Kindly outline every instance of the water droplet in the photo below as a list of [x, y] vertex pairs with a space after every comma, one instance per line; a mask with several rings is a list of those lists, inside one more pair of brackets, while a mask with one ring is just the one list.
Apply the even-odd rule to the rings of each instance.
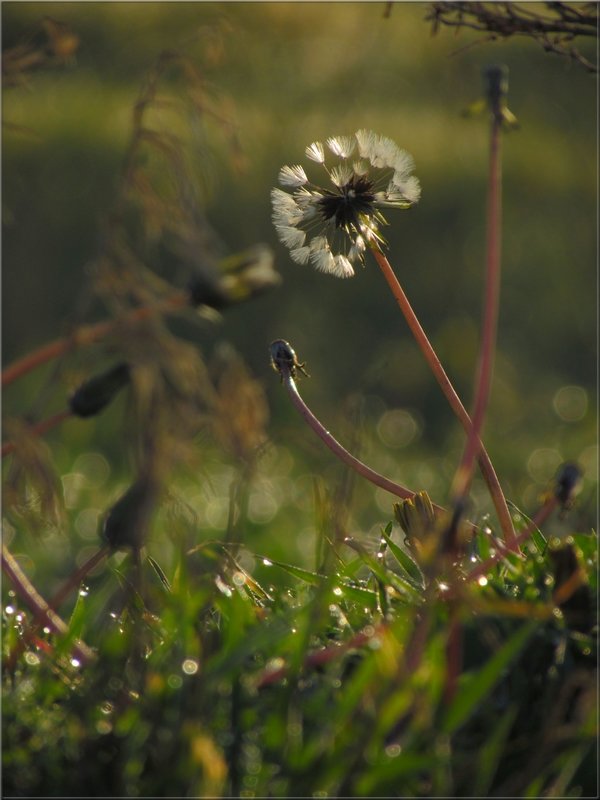
[[78, 668], [81, 664], [81, 663], [77, 658], [73, 657], [70, 660], [71, 665], [76, 668]]
[[7, 615], [11, 615], [15, 613], [15, 610], [13, 606], [9, 605], [8, 604], [5, 608], [5, 612]]
[[343, 589], [337, 586], [333, 588], [333, 594], [339, 597], [343, 595]]
[[394, 743], [387, 746], [385, 750], [386, 755], [390, 758], [394, 758], [400, 755], [402, 751], [401, 747], [398, 743]]
[[35, 653], [31, 652], [27, 652], [24, 656], [25, 662], [31, 666], [36, 666], [40, 664], [40, 658]]
[[483, 576], [483, 575], [479, 577], [477, 582], [482, 587], [487, 585], [489, 583], [487, 577]]
[[109, 734], [112, 730], [112, 724], [106, 720], [100, 719], [96, 724], [96, 730], [98, 734], [103, 735]]
[[182, 671], [187, 675], [193, 675], [197, 673], [199, 668], [199, 664], [197, 660], [190, 658], [188, 658], [183, 661], [182, 666]]
[[273, 566], [272, 562], [266, 558], [263, 558], [262, 562], [264, 566]]
[[215, 584], [220, 592], [227, 597], [231, 597], [233, 593], [230, 587], [225, 583], [221, 577], [217, 574], [214, 579]]

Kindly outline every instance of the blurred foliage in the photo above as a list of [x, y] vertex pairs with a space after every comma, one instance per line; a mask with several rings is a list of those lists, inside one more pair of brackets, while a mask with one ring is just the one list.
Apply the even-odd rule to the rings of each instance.
[[[230, 312], [223, 332], [264, 382], [273, 410], [273, 438], [285, 441], [290, 411], [268, 369], [268, 343], [279, 336], [289, 339], [310, 366], [310, 401], [333, 426], [344, 425], [339, 413], [346, 399], [362, 394], [367, 425], [363, 446], [383, 470], [400, 455], [404, 482], [422, 485], [443, 501], [461, 435], [372, 264], [353, 280], [342, 283], [294, 265], [276, 241], [270, 220], [269, 192], [281, 164], [300, 160], [307, 142], [366, 126], [390, 136], [414, 155], [423, 188], [423, 200], [410, 214], [390, 220], [390, 258], [451, 377], [468, 404], [477, 342], [483, 256], [487, 126], [483, 121], [464, 121], [459, 114], [480, 92], [480, 66], [495, 60], [510, 66], [510, 104], [522, 126], [505, 141], [504, 266], [496, 378], [487, 434], [488, 449], [515, 502], [528, 504], [564, 457], [583, 461], [588, 482], [595, 480], [595, 300], [590, 289], [595, 279], [595, 84], [583, 70], [542, 52], [524, 38], [463, 46], [478, 35], [463, 28], [456, 46], [443, 29], [432, 39], [426, 22], [427, 4], [397, 5], [386, 19], [383, 4], [187, 4], [105, 5], [4, 4], [3, 37], [5, 50], [32, 36], [44, 18], [60, 21], [80, 43], [67, 62], [29, 74], [4, 92], [3, 346], [5, 363], [58, 334], [81, 295], [89, 265], [102, 247], [101, 232], [114, 202], [143, 87], [162, 52], [196, 72], [195, 96], [175, 121], [173, 107], [157, 104], [151, 119], [176, 136], [188, 125], [187, 165], [181, 167], [225, 253], [263, 241], [275, 245], [284, 287], [256, 303]], [[415, 419], [418, 433], [402, 449], [391, 449], [371, 433], [386, 410], [403, 409]], [[200, 249], [185, 239], [184, 251], [155, 237], [156, 249], [142, 254], [161, 275], [177, 280], [183, 259]], [[161, 99], [172, 90], [171, 102], [188, 89], [173, 70], [165, 72]], [[573, 386], [579, 410], [562, 412], [557, 399]], [[156, 160], [154, 177], [168, 190], [169, 163]], [[547, 467], [534, 470], [527, 465], [540, 449], [547, 451]], [[10, 410], [26, 403], [16, 386], [4, 402]], [[215, 331], [186, 334], [211, 349]], [[312, 461], [318, 450], [304, 447], [300, 458]], [[211, 113], [193, 115], [198, 99]]]
[[[27, 650], [21, 664], [5, 680], [3, 709], [4, 791], [8, 796], [67, 795], [92, 796], [271, 797], [591, 796], [595, 793], [596, 683], [596, 621], [593, 614], [597, 567], [597, 537], [579, 534], [562, 543], [546, 543], [541, 534], [526, 549], [527, 558], [512, 556], [499, 562], [475, 586], [437, 581], [425, 586], [413, 554], [392, 541], [390, 525], [383, 534], [379, 558], [336, 547], [336, 568], [326, 574], [264, 559], [246, 549], [235, 558], [227, 547], [214, 543], [186, 550], [185, 538], [176, 534], [179, 556], [170, 585], [145, 568], [142, 595], [131, 596], [132, 564], [117, 561], [81, 588], [69, 627], [99, 650], [100, 658], [83, 668], [69, 656], [64, 642], [44, 635], [41, 644], [56, 648], [50, 660], [40, 646]], [[444, 697], [451, 661], [448, 644], [455, 609], [461, 608], [462, 661], [460, 679], [451, 699]], [[10, 593], [3, 612], [4, 655], [28, 623], [28, 613]], [[557, 595], [571, 574], [578, 574], [578, 606], [585, 616], [574, 617]], [[486, 556], [486, 536], [479, 537], [460, 575]], [[454, 601], [445, 596], [451, 587], [461, 592]], [[559, 561], [571, 566], [555, 571]], [[242, 564], [252, 565], [253, 578]]]
[[[596, 86], [580, 64], [546, 54], [526, 37], [489, 41], [465, 27], [455, 41], [443, 27], [430, 36], [431, 4], [271, 3], [3, 3], [3, 360], [5, 364], [48, 342], [109, 318], [110, 334], [31, 372], [3, 391], [6, 436], [19, 446], [6, 465], [4, 539], [37, 589], [48, 598], [107, 540], [115, 550], [147, 544], [146, 559], [114, 551], [59, 608], [71, 620], [65, 641], [40, 632], [4, 681], [5, 794], [101, 792], [110, 795], [387, 795], [483, 794], [560, 795], [563, 790], [594, 794], [596, 595], [595, 483], [597, 479], [595, 376]], [[577, 462], [585, 472], [574, 508], [554, 516], [535, 536], [525, 558], [506, 556], [471, 588], [447, 600], [443, 582], [426, 584], [416, 550], [399, 546], [390, 496], [348, 476], [294, 414], [269, 364], [269, 343], [281, 336], [292, 343], [309, 374], [302, 393], [324, 423], [375, 469], [444, 503], [464, 440], [372, 262], [351, 281], [338, 281], [292, 263], [273, 233], [269, 195], [281, 164], [301, 161], [307, 143], [367, 127], [392, 138], [414, 156], [424, 196], [412, 213], [389, 219], [389, 256], [439, 355], [468, 406], [477, 348], [484, 252], [487, 126], [460, 113], [481, 94], [480, 69], [493, 61], [510, 68], [509, 104], [521, 126], [504, 138], [503, 286], [495, 381], [484, 439], [522, 528], [543, 499], [560, 463]], [[127, 364], [128, 383], [99, 417], [68, 420], [40, 441], [27, 426], [64, 408], [78, 386], [102, 383], [117, 364]], [[474, 482], [472, 517], [483, 524], [460, 569], [491, 557], [494, 522], [482, 483]], [[12, 655], [32, 618], [6, 585], [3, 599], [4, 657]], [[132, 318], [139, 306], [158, 307], [176, 291], [187, 292], [197, 307], [169, 317]], [[80, 636], [102, 655], [83, 671], [70, 660], [70, 643]], [[582, 42], [581, 55], [593, 62], [595, 47]]]

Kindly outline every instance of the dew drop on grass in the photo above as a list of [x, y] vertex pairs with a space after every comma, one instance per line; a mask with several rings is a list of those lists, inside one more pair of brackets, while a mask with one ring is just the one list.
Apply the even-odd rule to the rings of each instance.
[[5, 613], [10, 616], [11, 615], [15, 613], [15, 610], [13, 606], [9, 605], [7, 605], [4, 610], [5, 610]]
[[266, 558], [263, 558], [262, 562], [264, 566], [271, 567], [269, 566], [273, 566], [272, 562]]
[[27, 652], [24, 656], [26, 663], [31, 666], [36, 666], [40, 664], [40, 658], [35, 653], [31, 652]]
[[102, 735], [106, 735], [111, 733], [113, 727], [111, 723], [106, 720], [101, 719], [97, 722], [96, 726], [96, 730], [98, 734]]
[[243, 573], [237, 571], [233, 574], [232, 579], [233, 583], [237, 586], [240, 587], [244, 586], [246, 582], [246, 579]]
[[197, 673], [199, 668], [199, 665], [197, 660], [190, 658], [186, 658], [182, 664], [182, 671], [187, 675], [193, 675]]
[[79, 660], [77, 658], [73, 657], [70, 659], [70, 663], [73, 667], [78, 668], [81, 664]]
[[480, 586], [485, 586], [488, 584], [488, 580], [487, 577], [483, 576], [480, 576], [477, 581]]
[[385, 750], [386, 755], [390, 758], [394, 758], [400, 755], [402, 749], [400, 745], [396, 743], [394, 743], [387, 746]]

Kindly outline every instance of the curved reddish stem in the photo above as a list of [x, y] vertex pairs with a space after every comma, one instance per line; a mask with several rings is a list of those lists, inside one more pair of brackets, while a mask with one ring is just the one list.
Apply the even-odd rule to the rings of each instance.
[[[68, 627], [65, 623], [53, 609], [36, 590], [6, 546], [2, 544], [2, 568], [21, 598], [32, 610], [40, 625], [47, 626], [57, 633], [65, 636], [68, 632]], [[80, 640], [75, 640], [72, 645], [73, 651], [82, 665], [86, 664], [95, 659], [95, 652]]]
[[[413, 335], [452, 409], [468, 435], [472, 429], [472, 422], [421, 325], [403, 289], [385, 255], [374, 247], [372, 252], [398, 304]], [[486, 450], [478, 436], [477, 439], [479, 451], [478, 457], [479, 465], [494, 504], [507, 545], [513, 550], [516, 546], [516, 536], [509, 509], [497, 476]]]
[[155, 305], [136, 308], [119, 318], [81, 327], [68, 336], [58, 339], [43, 346], [6, 367], [2, 374], [2, 387], [6, 386], [35, 368], [74, 349], [100, 341], [124, 323], [129, 324], [142, 321], [159, 314], [166, 313], [173, 313], [189, 305], [189, 295], [185, 292], [178, 292], [165, 300]]
[[[67, 408], [51, 417], [36, 424], [31, 427], [30, 432], [36, 436], [40, 436], [58, 425], [66, 419], [72, 416], [71, 410]], [[2, 459], [16, 450], [18, 446], [17, 443], [9, 441], [3, 444], [0, 451]]]

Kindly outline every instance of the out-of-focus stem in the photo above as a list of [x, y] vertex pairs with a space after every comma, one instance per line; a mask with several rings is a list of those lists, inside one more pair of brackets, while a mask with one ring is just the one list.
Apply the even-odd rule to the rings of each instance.
[[140, 322], [156, 315], [174, 313], [189, 305], [190, 301], [189, 294], [185, 292], [177, 292], [165, 300], [155, 305], [136, 308], [119, 318], [81, 327], [70, 335], [46, 344], [33, 352], [14, 362], [2, 372], [2, 387], [6, 386], [35, 368], [74, 349], [92, 344], [101, 340], [116, 330], [120, 325]]
[[[108, 554], [110, 549], [108, 544], [101, 548], [70, 576], [49, 601], [48, 606], [51, 611], [55, 612], [70, 593], [97, 564]], [[9, 670], [13, 668], [21, 654], [29, 644], [42, 626], [43, 622], [39, 617], [35, 622], [30, 625], [28, 629], [24, 631], [22, 636], [7, 660], [6, 665]]]
[[[33, 435], [38, 436], [44, 435], [48, 431], [60, 424], [64, 420], [72, 416], [71, 410], [67, 408], [51, 417], [36, 424], [31, 427], [30, 431]], [[16, 442], [5, 442], [2, 446], [0, 451], [2, 458], [14, 452], [18, 445]]]
[[462, 460], [455, 477], [454, 486], [454, 494], [456, 502], [463, 500], [469, 492], [475, 461], [480, 445], [480, 436], [489, 399], [490, 393], [496, 342], [500, 287], [501, 255], [501, 132], [502, 117], [500, 113], [493, 113], [491, 125], [487, 213], [486, 277], [485, 284], [481, 342], [472, 416], [472, 426], [469, 432]]
[[[2, 566], [3, 570], [24, 602], [29, 606], [40, 623], [63, 635], [68, 634], [68, 627], [48, 603], [42, 597], [31, 583], [7, 547], [3, 543], [2, 548]], [[78, 661], [83, 665], [95, 659], [95, 652], [80, 640], [75, 640], [72, 646]]]
[[[468, 435], [472, 428], [472, 422], [438, 358], [388, 260], [380, 250], [373, 248], [372, 252], [398, 304], [413, 335], [452, 409]], [[515, 548], [516, 536], [511, 516], [499, 481], [485, 447], [478, 436], [478, 461], [496, 510], [506, 543], [511, 549]]]

